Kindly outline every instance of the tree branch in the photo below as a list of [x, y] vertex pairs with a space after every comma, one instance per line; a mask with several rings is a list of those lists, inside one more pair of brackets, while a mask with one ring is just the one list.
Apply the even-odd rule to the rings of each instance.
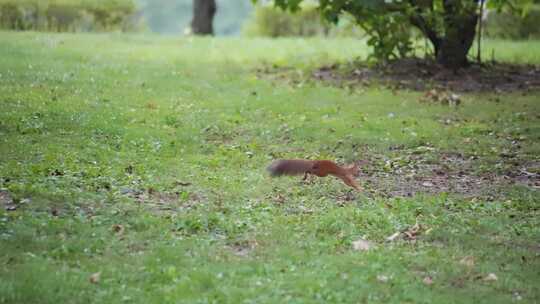
[[[441, 42], [441, 37], [437, 34], [436, 30], [431, 27], [426, 20], [422, 15], [423, 11], [419, 3], [416, 2], [416, 0], [409, 0], [409, 4], [414, 8], [415, 13], [409, 17], [411, 24], [416, 27], [429, 39], [432, 44], [434, 48], [435, 56], [437, 56]], [[427, 4], [428, 10], [433, 11], [433, 0], [430, 0]]]

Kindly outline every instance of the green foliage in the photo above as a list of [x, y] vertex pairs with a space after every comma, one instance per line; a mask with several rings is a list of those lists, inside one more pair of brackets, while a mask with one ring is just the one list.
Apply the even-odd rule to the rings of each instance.
[[311, 37], [315, 36], [338, 37], [361, 37], [366, 34], [359, 28], [355, 24], [351, 17], [343, 17], [338, 24], [332, 24], [327, 22], [321, 18], [320, 13], [312, 3], [307, 5], [303, 5], [301, 9], [295, 13], [279, 9], [269, 5], [257, 5], [252, 13], [251, 18], [244, 23], [243, 31], [245, 35], [250, 36], [275, 37]]
[[[387, 10], [386, 4], [380, 1], [364, 1], [360, 2], [342, 1], [320, 1], [318, 7], [323, 17], [330, 22], [337, 23], [346, 13], [351, 16], [362, 29], [365, 32], [369, 35], [368, 44], [373, 47], [373, 53], [371, 54], [377, 61], [386, 60], [405, 56], [410, 54], [412, 50], [412, 34], [407, 15], [392, 11]], [[274, 1], [275, 5], [285, 10], [289, 10], [293, 12], [299, 11], [301, 6], [302, 0], [279, 0]]]
[[267, 5], [260, 5], [255, 8], [251, 19], [246, 22], [244, 31], [246, 35], [251, 36], [277, 37], [296, 36], [302, 36], [306, 37], [313, 36], [326, 36], [330, 30], [330, 26], [321, 19], [319, 13], [314, 6], [305, 6], [296, 14], [282, 11]]
[[373, 48], [373, 52], [371, 55], [378, 61], [390, 60], [405, 57], [411, 54], [413, 50], [412, 32], [405, 16], [398, 14], [393, 14], [389, 15], [383, 15], [376, 18], [372, 18], [368, 25], [363, 26], [370, 37], [366, 43]]
[[30, 30], [63, 32], [72, 31], [133, 31], [142, 29], [141, 21], [136, 15], [136, 8], [133, 0], [116, 0], [112, 1], [100, 0], [95, 1], [87, 0], [0, 0], [0, 28], [11, 30]]
[[540, 39], [540, 6], [532, 6], [524, 16], [518, 16], [507, 11], [498, 12], [494, 11], [489, 13], [485, 26], [486, 34], [488, 37], [492, 37], [508, 39]]
[[[459, 52], [450, 51], [442, 54], [448, 57], [455, 56], [459, 59], [461, 51], [466, 55], [469, 50], [474, 34], [479, 1], [468, 1], [464, 0], [452, 1], [390, 1], [368, 0], [359, 1], [337, 0], [322, 0], [317, 3], [319, 9], [326, 20], [336, 23], [344, 13], [348, 13], [354, 17], [357, 23], [370, 37], [368, 44], [373, 47], [372, 56], [380, 61], [406, 56], [411, 54], [414, 36], [411, 32], [412, 27], [417, 28], [422, 35], [432, 43], [435, 56], [439, 55], [442, 46], [451, 44], [462, 45], [464, 49]], [[501, 10], [506, 8], [524, 13], [530, 8], [532, 0], [495, 0], [488, 2], [487, 7]], [[278, 7], [295, 12], [300, 9], [302, 0], [275, 0], [274, 4]], [[448, 58], [440, 57], [444, 64]], [[441, 43], [446, 41], [451, 43]], [[472, 31], [472, 35], [468, 34]]]

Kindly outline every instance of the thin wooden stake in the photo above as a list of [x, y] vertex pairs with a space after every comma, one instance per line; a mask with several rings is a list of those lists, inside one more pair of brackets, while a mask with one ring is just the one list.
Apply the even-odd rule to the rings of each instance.
[[481, 57], [481, 48], [482, 28], [483, 20], [484, 6], [485, 0], [480, 0], [480, 8], [478, 29], [478, 34], [477, 32], [478, 37], [477, 42], [477, 59], [478, 63], [481, 63], [482, 62]]

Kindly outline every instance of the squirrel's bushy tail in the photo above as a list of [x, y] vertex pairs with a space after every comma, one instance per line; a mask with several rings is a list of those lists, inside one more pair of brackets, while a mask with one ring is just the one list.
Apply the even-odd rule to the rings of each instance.
[[285, 175], [300, 175], [304, 174], [308, 171], [310, 171], [313, 166], [312, 161], [306, 160], [276, 160], [270, 164], [267, 168], [267, 170], [273, 178], [274, 177]]

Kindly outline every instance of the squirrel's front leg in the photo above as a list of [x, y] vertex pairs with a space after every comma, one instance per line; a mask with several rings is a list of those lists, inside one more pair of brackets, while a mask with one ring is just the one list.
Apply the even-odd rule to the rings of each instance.
[[345, 182], [344, 183], [353, 188], [359, 191], [361, 191], [361, 188], [356, 182], [352, 176], [346, 176], [341, 179]]
[[305, 174], [302, 180], [304, 183], [309, 184], [313, 183], [313, 175], [309, 172], [305, 172]]

